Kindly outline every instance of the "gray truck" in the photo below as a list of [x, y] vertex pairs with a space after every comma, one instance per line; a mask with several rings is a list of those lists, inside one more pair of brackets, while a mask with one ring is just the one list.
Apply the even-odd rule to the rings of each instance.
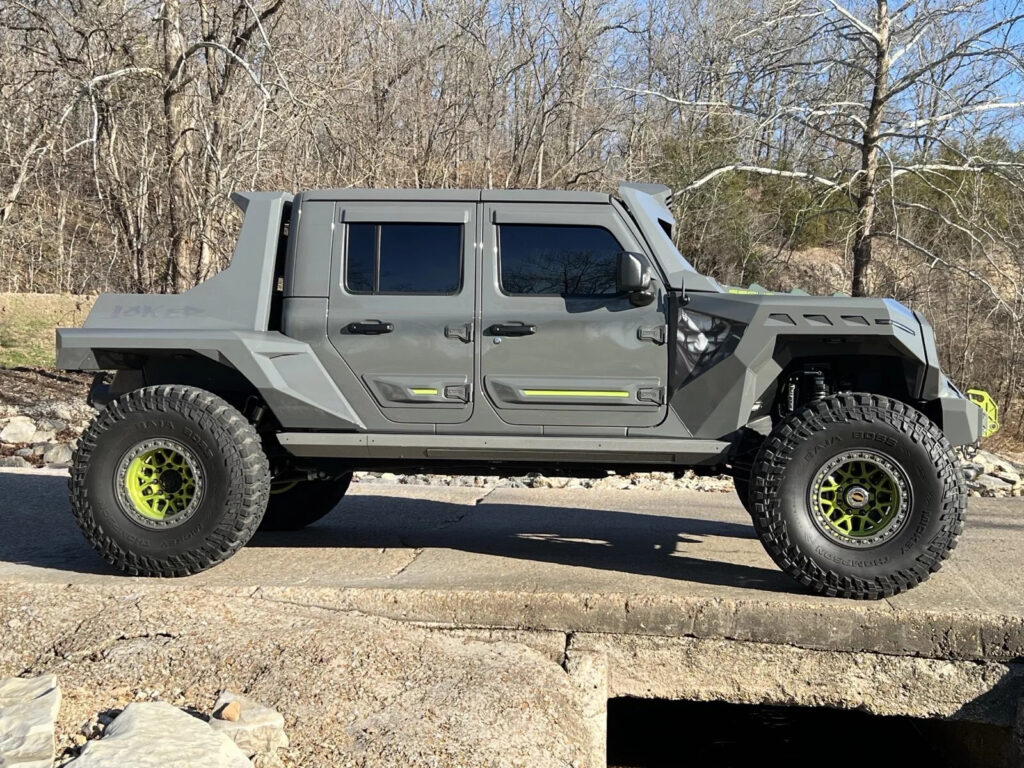
[[319, 520], [342, 500], [354, 471], [576, 475], [691, 469], [729, 474], [763, 544], [776, 563], [812, 592], [855, 598], [880, 598], [911, 588], [941, 567], [962, 529], [967, 497], [954, 446], [976, 443], [989, 423], [983, 409], [959, 391], [941, 371], [932, 328], [921, 315], [890, 299], [806, 296], [730, 289], [695, 271], [673, 245], [669, 189], [658, 185], [623, 184], [616, 194], [550, 191], [343, 189], [234, 195], [245, 216], [232, 261], [225, 270], [181, 295], [102, 295], [82, 328], [57, 330], [58, 367], [100, 372], [89, 396], [100, 411], [77, 445], [69, 482], [73, 511], [88, 540], [108, 562], [130, 575], [181, 576], [214, 566], [242, 547], [258, 529], [297, 529]]

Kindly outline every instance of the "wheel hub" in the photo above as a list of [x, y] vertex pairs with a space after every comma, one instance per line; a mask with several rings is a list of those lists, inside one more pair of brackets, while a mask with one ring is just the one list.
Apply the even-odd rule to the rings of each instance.
[[184, 477], [183, 473], [173, 470], [168, 470], [161, 473], [159, 477], [159, 482], [160, 490], [166, 494], [175, 494], [188, 482], [188, 478]]
[[116, 484], [118, 499], [122, 508], [131, 519], [147, 527], [166, 528], [180, 525], [192, 516], [198, 508], [204, 487], [204, 478], [200, 463], [192, 450], [174, 439], [154, 439], [140, 442], [126, 453], [119, 464]]
[[870, 495], [867, 490], [859, 486], [854, 486], [847, 490], [845, 498], [847, 506], [853, 509], [862, 509], [867, 505], [870, 499]]
[[811, 483], [809, 506], [812, 518], [819, 529], [830, 538], [845, 545], [861, 548], [877, 545], [894, 535], [906, 523], [911, 497], [909, 482], [903, 470], [891, 459], [873, 451], [846, 451], [832, 458], [819, 469]]

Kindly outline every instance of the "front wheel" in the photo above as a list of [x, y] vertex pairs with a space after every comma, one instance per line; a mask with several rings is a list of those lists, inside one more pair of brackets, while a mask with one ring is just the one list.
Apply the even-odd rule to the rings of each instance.
[[813, 592], [825, 595], [877, 600], [910, 589], [936, 572], [957, 543], [967, 506], [963, 476], [951, 445], [933, 421], [906, 404], [871, 394], [844, 394], [812, 402], [777, 425], [758, 453], [751, 478], [750, 500], [754, 526], [769, 555], [784, 570]]

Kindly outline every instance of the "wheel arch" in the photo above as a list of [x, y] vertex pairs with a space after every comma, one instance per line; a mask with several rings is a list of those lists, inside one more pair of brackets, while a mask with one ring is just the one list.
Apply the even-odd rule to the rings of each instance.
[[163, 383], [187, 384], [220, 394], [226, 393], [257, 394], [284, 428], [303, 429], [363, 430], [365, 426], [308, 344], [287, 337], [277, 332], [196, 332], [185, 338], [190, 344], [183, 346], [181, 332], [132, 332], [85, 329], [61, 330], [63, 367], [77, 370], [118, 371], [117, 379], [125, 386], [139, 381], [140, 372], [146, 384]]

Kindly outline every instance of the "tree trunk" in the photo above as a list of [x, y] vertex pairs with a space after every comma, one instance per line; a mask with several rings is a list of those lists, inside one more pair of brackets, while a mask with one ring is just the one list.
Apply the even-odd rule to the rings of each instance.
[[877, 0], [875, 72], [872, 87], [872, 95], [861, 146], [861, 165], [855, 197], [857, 220], [852, 247], [853, 263], [852, 296], [867, 296], [870, 291], [870, 277], [869, 273], [872, 257], [872, 243], [876, 206], [878, 155], [878, 147], [885, 102], [888, 93], [890, 58], [890, 22], [886, 0]]
[[184, 105], [176, 82], [170, 80], [181, 65], [181, 58], [183, 54], [181, 27], [180, 0], [164, 0], [161, 14], [163, 59], [164, 69], [167, 80], [163, 94], [164, 140], [167, 166], [169, 247], [167, 277], [164, 290], [168, 288], [178, 293], [189, 288], [189, 263], [187, 228], [187, 209], [188, 181], [185, 166], [187, 160], [189, 140], [185, 124]]

